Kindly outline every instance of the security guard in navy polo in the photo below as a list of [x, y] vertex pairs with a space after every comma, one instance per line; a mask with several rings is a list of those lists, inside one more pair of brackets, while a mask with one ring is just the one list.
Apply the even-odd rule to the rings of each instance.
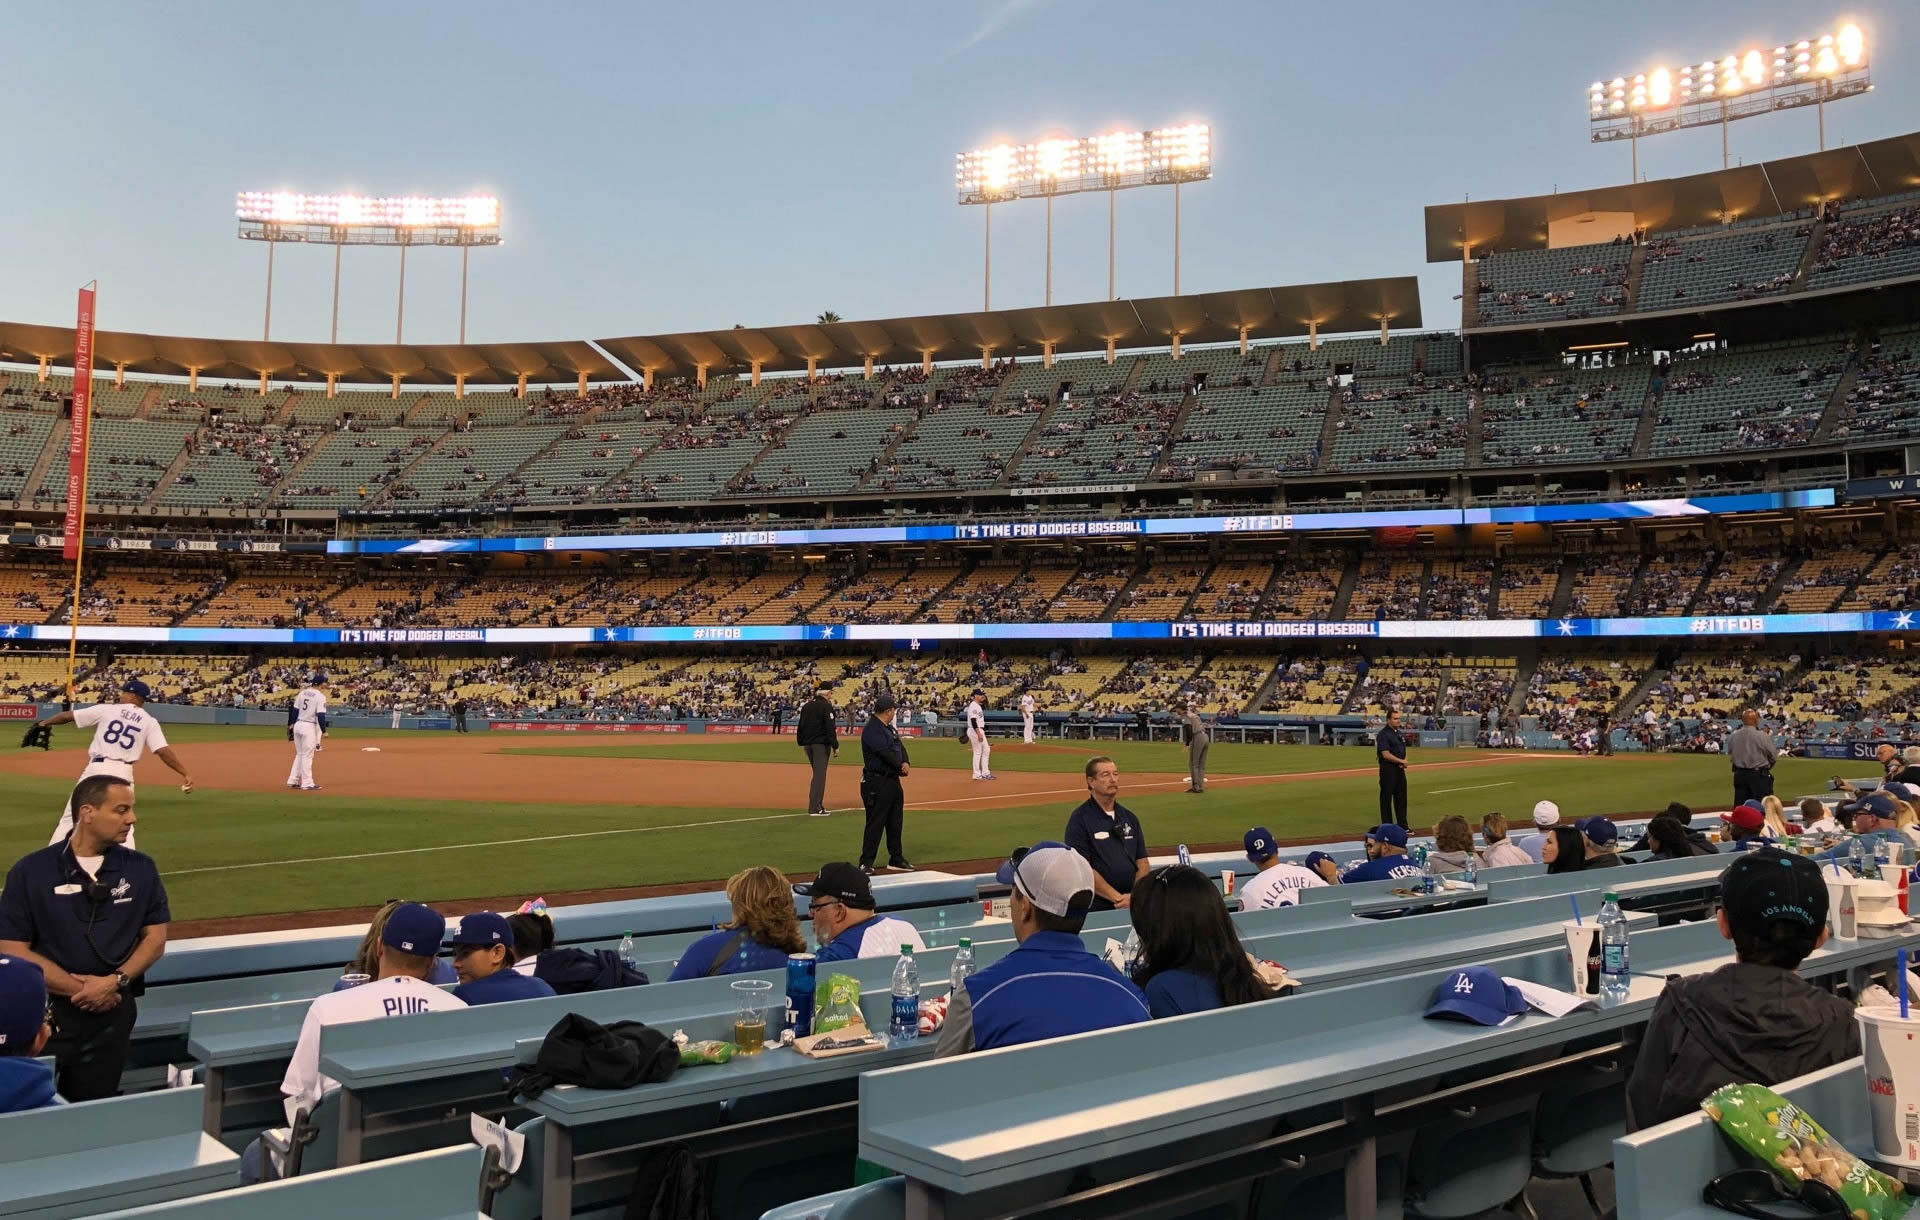
[[1120, 785], [1118, 765], [1108, 756], [1094, 756], [1084, 766], [1089, 798], [1071, 813], [1063, 837], [1067, 846], [1087, 860], [1092, 870], [1095, 896], [1091, 910], [1106, 910], [1129, 907], [1132, 887], [1149, 872], [1143, 828], [1135, 814], [1116, 801]]
[[164, 953], [170, 916], [166, 893], [153, 859], [122, 846], [136, 822], [133, 787], [118, 776], [98, 775], [82, 779], [71, 793], [76, 826], [65, 841], [22, 857], [9, 871], [0, 894], [0, 954], [32, 960], [42, 968], [51, 999], [54, 1034], [46, 1049], [55, 1056], [58, 1091], [67, 1101], [80, 1102], [117, 1095], [145, 974]]

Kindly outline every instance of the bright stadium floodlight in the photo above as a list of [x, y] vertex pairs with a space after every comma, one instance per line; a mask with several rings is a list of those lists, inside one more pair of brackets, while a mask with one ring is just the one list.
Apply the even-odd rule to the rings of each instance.
[[271, 303], [274, 245], [281, 243], [333, 244], [335, 252], [331, 342], [337, 342], [341, 250], [344, 245], [398, 246], [401, 252], [395, 343], [403, 342], [406, 249], [417, 243], [462, 249], [462, 269], [459, 342], [465, 342], [469, 253], [472, 247], [501, 245], [499, 200], [492, 196], [376, 198], [351, 194], [316, 195], [279, 191], [250, 191], [237, 194], [236, 207], [240, 238], [269, 243], [264, 338], [270, 338]]
[[1865, 36], [1858, 24], [1849, 21], [1833, 32], [1764, 50], [1757, 47], [1674, 68], [1658, 66], [1645, 73], [1592, 82], [1588, 92], [1591, 140], [1597, 142], [1627, 139], [1633, 144], [1633, 179], [1638, 182], [1637, 141], [1642, 136], [1716, 124], [1723, 129], [1723, 169], [1730, 163], [1727, 126], [1731, 121], [1811, 105], [1819, 109], [1819, 148], [1825, 148], [1824, 106], [1828, 101], [1863, 95], [1873, 90]]
[[1046, 303], [1051, 305], [1051, 254], [1052, 198], [1057, 195], [1099, 191], [1109, 192], [1109, 300], [1115, 297], [1114, 193], [1123, 188], [1168, 185], [1175, 187], [1174, 294], [1179, 295], [1179, 186], [1212, 177], [1211, 128], [1206, 124], [1189, 124], [1146, 131], [1119, 131], [1079, 138], [1053, 137], [1021, 145], [1002, 143], [956, 155], [956, 187], [959, 204], [986, 207], [985, 307], [991, 309], [991, 205], [1039, 196], [1047, 200]]

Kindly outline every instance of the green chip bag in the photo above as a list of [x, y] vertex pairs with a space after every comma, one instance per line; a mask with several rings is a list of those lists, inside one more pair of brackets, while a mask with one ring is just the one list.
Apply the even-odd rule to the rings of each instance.
[[816, 1033], [833, 1032], [844, 1028], [859, 1019], [860, 984], [849, 975], [835, 973], [827, 977], [821, 986], [818, 995], [819, 1003], [813, 1028]]
[[1855, 1220], [1897, 1220], [1909, 1211], [1900, 1182], [1871, 1168], [1840, 1145], [1807, 1113], [1766, 1086], [1736, 1083], [1718, 1089], [1701, 1103], [1701, 1107], [1735, 1144], [1767, 1165], [1792, 1188], [1810, 1180], [1819, 1180], [1839, 1193]]
[[729, 1041], [711, 1040], [688, 1042], [680, 1051], [680, 1063], [683, 1068], [708, 1064], [722, 1064], [730, 1062], [736, 1051], [735, 1045]]

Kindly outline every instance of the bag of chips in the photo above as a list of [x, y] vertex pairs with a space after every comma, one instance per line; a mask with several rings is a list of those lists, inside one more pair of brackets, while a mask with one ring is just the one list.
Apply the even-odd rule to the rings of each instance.
[[688, 1067], [710, 1064], [722, 1064], [730, 1062], [737, 1050], [732, 1042], [715, 1040], [689, 1041], [680, 1047], [680, 1066]]
[[1735, 1144], [1763, 1162], [1791, 1187], [1816, 1180], [1838, 1192], [1854, 1220], [1897, 1220], [1909, 1211], [1901, 1185], [1894, 1179], [1869, 1167], [1839, 1144], [1803, 1110], [1764, 1085], [1734, 1084], [1722, 1087], [1702, 1101], [1701, 1107]]
[[818, 1004], [813, 1028], [815, 1032], [830, 1032], [842, 1029], [858, 1020], [863, 1020], [860, 1011], [860, 986], [857, 980], [848, 975], [836, 973], [828, 976], [819, 989]]

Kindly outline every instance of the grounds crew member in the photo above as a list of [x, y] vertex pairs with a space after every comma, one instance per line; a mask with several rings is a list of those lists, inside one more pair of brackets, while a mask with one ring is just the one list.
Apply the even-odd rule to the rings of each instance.
[[[145, 749], [181, 776], [183, 793], [191, 793], [194, 781], [169, 745], [157, 720], [143, 708], [151, 693], [147, 684], [135, 678], [123, 683], [114, 700], [75, 710], [63, 711], [35, 725], [34, 730], [69, 723], [95, 730], [88, 752], [90, 761], [79, 779], [106, 774], [132, 784], [134, 767]], [[68, 804], [48, 845], [63, 843], [73, 828], [73, 808]], [[135, 843], [130, 833], [125, 845], [131, 849]]]
[[107, 774], [81, 780], [71, 794], [76, 826], [66, 841], [23, 856], [9, 871], [0, 897], [0, 956], [24, 959], [41, 967], [50, 994], [55, 1033], [47, 1048], [55, 1056], [58, 1092], [70, 1102], [117, 1096], [145, 974], [164, 953], [170, 919], [167, 895], [152, 858], [124, 846], [136, 821], [132, 784]]
[[886, 836], [890, 869], [911, 870], [902, 845], [904, 792], [901, 780], [911, 772], [908, 752], [891, 721], [897, 703], [893, 695], [884, 693], [877, 697], [860, 739], [863, 769], [860, 791], [866, 817], [859, 867], [871, 874], [883, 832]]
[[827, 695], [827, 688], [822, 684], [816, 688], [812, 697], [801, 706], [796, 722], [796, 743], [805, 753], [812, 770], [807, 811], [810, 816], [828, 816], [824, 801], [830, 757], [837, 756], [839, 747], [833, 707]]

